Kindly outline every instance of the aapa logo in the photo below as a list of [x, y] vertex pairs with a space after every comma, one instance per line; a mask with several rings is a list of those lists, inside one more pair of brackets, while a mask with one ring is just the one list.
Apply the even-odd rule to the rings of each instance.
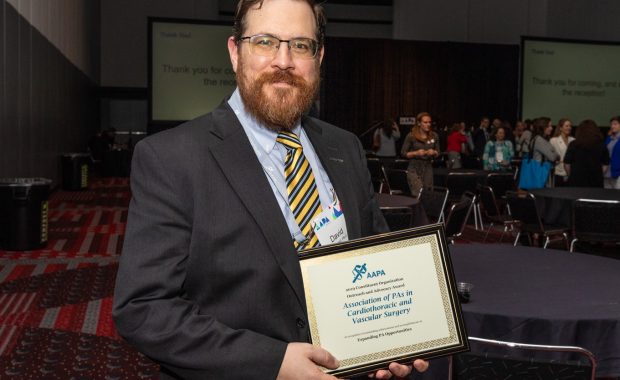
[[363, 279], [364, 275], [366, 275], [366, 278], [372, 278], [380, 276], [384, 276], [386, 274], [384, 270], [382, 269], [377, 270], [368, 272], [366, 263], [365, 263], [361, 265], [355, 265], [354, 269], [352, 270], [352, 274], [354, 275], [352, 283], [353, 282], [354, 283], [359, 280]]

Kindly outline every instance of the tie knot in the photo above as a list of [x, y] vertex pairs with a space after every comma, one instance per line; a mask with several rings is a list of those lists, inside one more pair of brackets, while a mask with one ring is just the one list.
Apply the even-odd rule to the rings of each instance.
[[288, 149], [299, 149], [302, 147], [299, 138], [295, 133], [287, 131], [281, 131], [278, 135], [276, 141], [282, 144]]

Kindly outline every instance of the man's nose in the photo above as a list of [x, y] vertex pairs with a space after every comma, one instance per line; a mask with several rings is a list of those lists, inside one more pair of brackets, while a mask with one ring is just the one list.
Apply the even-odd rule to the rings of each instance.
[[293, 67], [294, 63], [292, 58], [292, 54], [290, 50], [287, 42], [281, 41], [275, 57], [271, 63], [281, 69], [287, 69]]

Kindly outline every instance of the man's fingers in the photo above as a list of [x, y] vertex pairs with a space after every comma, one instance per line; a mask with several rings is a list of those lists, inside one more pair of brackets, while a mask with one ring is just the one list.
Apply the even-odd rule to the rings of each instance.
[[413, 364], [414, 367], [417, 371], [421, 373], [426, 371], [429, 367], [429, 362], [425, 360], [420, 359], [416, 359]]
[[[376, 379], [388, 379], [392, 378], [392, 373], [388, 370], [380, 370], [373, 374]], [[373, 376], [368, 376], [371, 377]]]
[[404, 365], [396, 363], [390, 363], [389, 367], [389, 371], [395, 376], [400, 378], [408, 376], [411, 372], [412, 370], [411, 366]]
[[326, 350], [322, 348], [313, 346], [309, 356], [312, 361], [317, 364], [326, 368], [331, 369], [337, 369], [340, 365], [339, 361], [331, 354]]

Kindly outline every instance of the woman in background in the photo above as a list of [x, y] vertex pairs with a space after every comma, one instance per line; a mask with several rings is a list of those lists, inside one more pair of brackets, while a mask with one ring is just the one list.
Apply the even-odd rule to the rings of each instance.
[[393, 119], [389, 119], [384, 121], [381, 127], [376, 129], [373, 138], [373, 149], [377, 157], [393, 158], [397, 156], [396, 147], [396, 142], [400, 137], [400, 132], [397, 124]]
[[554, 185], [557, 187], [567, 186], [568, 176], [564, 168], [564, 157], [568, 146], [575, 138], [571, 136], [572, 130], [572, 124], [570, 120], [563, 118], [558, 123], [555, 130], [554, 137], [550, 138], [550, 143], [559, 155], [559, 162], [555, 165], [554, 172]]
[[575, 139], [568, 146], [564, 159], [564, 167], [569, 177], [568, 182], [568, 186], [581, 187], [603, 187], [603, 174], [606, 170], [610, 160], [608, 151], [603, 141], [603, 136], [595, 122], [591, 120], [586, 120], [581, 123], [577, 129]]
[[514, 155], [514, 151], [512, 142], [505, 139], [505, 128], [501, 126], [494, 130], [492, 139], [485, 145], [483, 157], [483, 166], [484, 170], [495, 171], [508, 170], [510, 168], [511, 161]]
[[620, 144], [617, 143], [620, 136], [620, 115], [612, 118], [611, 117], [609, 134], [605, 140], [605, 144], [608, 150], [610, 157], [610, 164], [608, 169], [605, 174], [605, 188], [620, 189]]
[[546, 117], [540, 117], [534, 121], [533, 128], [534, 129], [532, 138], [529, 149], [532, 153], [532, 158], [537, 161], [542, 162], [545, 160], [555, 162], [559, 160], [559, 155], [547, 139], [544, 137], [552, 128], [550, 119]]
[[408, 182], [412, 195], [417, 197], [421, 188], [430, 189], [433, 185], [432, 161], [439, 155], [439, 137], [431, 128], [432, 120], [430, 114], [426, 112], [422, 112], [416, 116], [416, 123], [409, 134], [406, 137], [401, 150], [402, 156], [410, 160], [408, 168]]
[[553, 126], [551, 122], [551, 119], [546, 117], [542, 117], [539, 119], [544, 120], [545, 120], [547, 124], [546, 125], [543, 131], [542, 137], [543, 136], [548, 142], [552, 136], [553, 132]]
[[458, 169], [462, 167], [461, 158], [461, 153], [465, 153], [467, 149], [468, 142], [467, 137], [465, 134], [465, 123], [461, 122], [462, 123], [454, 123], [452, 127], [450, 135], [447, 138], [447, 148], [446, 148], [448, 159], [448, 168]]

